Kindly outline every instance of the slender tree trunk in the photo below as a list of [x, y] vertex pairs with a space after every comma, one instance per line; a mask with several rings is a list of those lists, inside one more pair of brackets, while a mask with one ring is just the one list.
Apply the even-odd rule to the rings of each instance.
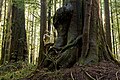
[[11, 32], [11, 24], [12, 20], [11, 22], [12, 14], [12, 2], [13, 1], [9, 0], [7, 14], [6, 25], [6, 29], [5, 42], [4, 44], [5, 48], [5, 61], [8, 61], [9, 63], [10, 57], [10, 47], [11, 43], [10, 45], [11, 39], [11, 34], [10, 36]]
[[[53, 0], [54, 4], [54, 11], [56, 11], [56, 0]], [[59, 6], [60, 6], [60, 5], [59, 4]]]
[[35, 50], [37, 50], [36, 47], [36, 33], [37, 29], [36, 26], [37, 22], [36, 21], [38, 19], [35, 19], [35, 24], [34, 31], [34, 43], [33, 41], [34, 46], [34, 50], [33, 50], [35, 58], [34, 56], [34, 58], [35, 62], [34, 60], [34, 64], [36, 64], [36, 58], [35, 60], [36, 55], [35, 57], [37, 51]]
[[0, 0], [0, 23], [1, 21], [1, 15], [3, 3], [3, 0]]
[[[33, 43], [34, 38], [33, 40], [34, 37], [33, 34], [34, 36], [34, 16], [32, 16], [32, 20], [31, 33], [31, 57], [30, 55], [31, 59], [30, 59], [32, 64], [33, 62], [34, 64], [34, 54], [33, 50], [35, 49]], [[34, 8], [32, 14], [34, 15]]]
[[3, 64], [5, 61], [5, 57], [4, 59], [5, 55], [5, 48], [4, 43], [5, 45], [5, 37], [6, 33], [5, 35], [6, 25], [6, 0], [5, 1], [4, 5], [5, 3], [4, 11], [4, 22], [3, 29], [2, 42], [2, 46], [1, 55], [1, 59], [0, 64]]
[[41, 15], [40, 20], [41, 18], [40, 23], [40, 43], [39, 56], [38, 63], [40, 64], [42, 62], [44, 55], [43, 57], [44, 51], [44, 43], [43, 38], [46, 28], [46, 9], [47, 11], [46, 4], [46, 0], [41, 0]]
[[[119, 23], [120, 25], [119, 20], [118, 13], [119, 15], [117, 7], [117, 1], [115, 0], [115, 9], [116, 17], [117, 25], [118, 37], [118, 52], [120, 52], [120, 26]], [[117, 53], [117, 55], [118, 55], [118, 54]]]
[[[27, 13], [28, 17], [27, 15], [27, 20], [26, 23], [27, 21], [26, 26], [27, 40], [27, 45], [29, 50], [30, 48], [29, 44], [30, 46], [30, 25], [29, 18], [31, 17], [30, 14], [30, 7], [28, 7], [27, 10], [28, 10]], [[28, 51], [29, 57], [29, 64], [31, 60], [30, 59], [30, 50]]]
[[111, 12], [111, 20], [112, 32], [112, 36], [113, 48], [113, 52], [115, 56], [115, 41], [114, 32], [114, 28], [113, 23], [114, 25], [113, 16], [113, 6], [112, 8], [113, 4], [112, 6], [112, 1], [110, 0]]
[[[50, 33], [51, 32], [51, 6], [53, 6], [51, 5], [52, 0], [49, 1], [49, 5], [48, 5], [48, 32]], [[50, 35], [50, 34], [49, 35]]]

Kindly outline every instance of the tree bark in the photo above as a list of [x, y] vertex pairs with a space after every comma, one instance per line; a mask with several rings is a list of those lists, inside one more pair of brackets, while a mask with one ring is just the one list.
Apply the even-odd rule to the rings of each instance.
[[11, 21], [12, 17], [12, 2], [13, 1], [9, 0], [8, 7], [8, 8], [7, 12], [8, 10], [7, 14], [6, 25], [6, 29], [5, 34], [6, 32], [4, 45], [5, 47], [5, 52], [4, 50], [5, 54], [4, 52], [5, 55], [4, 60], [9, 62], [10, 60], [10, 47], [11, 43], [10, 45], [11, 41], [11, 34], [10, 36], [11, 32], [11, 25], [12, 19]]
[[5, 54], [5, 45], [4, 47], [5, 39], [5, 34], [6, 36], [5, 31], [6, 27], [5, 29], [6, 25], [5, 27], [6, 21], [6, 0], [5, 0], [4, 5], [5, 5], [4, 9], [5, 7], [4, 12], [4, 22], [3, 29], [2, 42], [2, 46], [1, 55], [1, 59], [0, 64], [2, 64], [6, 61], [4, 60]]
[[105, 25], [106, 37], [107, 43], [109, 46], [111, 51], [112, 51], [112, 47], [111, 38], [111, 31], [110, 24], [110, 20], [109, 7], [109, 0], [104, 0], [104, 6], [105, 10], [104, 8], [105, 12], [105, 23], [104, 27]]
[[117, 26], [118, 38], [118, 54], [120, 51], [120, 29], [119, 20], [118, 13], [119, 15], [117, 7], [117, 1], [115, 0], [115, 8], [116, 18], [117, 24], [116, 22]]
[[85, 12], [84, 10], [84, 19], [83, 32], [83, 36], [82, 40], [83, 38], [82, 42], [82, 46], [81, 59], [82, 57], [81, 62], [82, 60], [82, 59], [86, 57], [88, 52], [89, 46], [89, 34], [90, 26], [91, 12], [92, 0], [86, 1], [88, 0], [84, 0], [84, 6], [85, 4], [84, 8]]
[[13, 3], [12, 8], [12, 21], [11, 32], [12, 30], [11, 37], [11, 44], [10, 49], [11, 59], [10, 57], [11, 61], [12, 61], [12, 60], [16, 62], [16, 61], [23, 60], [21, 61], [26, 61], [28, 57], [28, 52], [26, 38], [25, 22], [25, 15], [24, 10], [25, 12], [24, 7], [25, 9], [24, 4], [24, 0], [12, 0]]
[[112, 32], [112, 39], [113, 45], [112, 43], [113, 49], [113, 53], [116, 54], [115, 49], [115, 38], [114, 34], [115, 36], [114, 32], [114, 28], [113, 23], [114, 23], [113, 16], [113, 9], [111, 0], [110, 0], [111, 12], [111, 20]]
[[41, 0], [41, 15], [40, 20], [41, 18], [40, 25], [40, 44], [39, 55], [38, 64], [41, 64], [42, 61], [44, 57], [43, 53], [44, 55], [44, 44], [43, 37], [45, 33], [46, 27], [46, 0]]
[[1, 21], [1, 14], [2, 16], [1, 12], [2, 12], [3, 0], [0, 0], [0, 23]]

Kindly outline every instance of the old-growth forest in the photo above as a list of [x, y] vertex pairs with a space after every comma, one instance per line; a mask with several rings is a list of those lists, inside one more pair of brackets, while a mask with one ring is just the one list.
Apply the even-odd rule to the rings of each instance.
[[120, 80], [120, 0], [0, 0], [0, 80]]

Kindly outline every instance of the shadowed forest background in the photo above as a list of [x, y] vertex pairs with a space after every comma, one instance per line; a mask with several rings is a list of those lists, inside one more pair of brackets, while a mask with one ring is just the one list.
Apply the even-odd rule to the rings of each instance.
[[17, 79], [24, 80], [119, 80], [120, 78], [120, 0], [0, 0], [0, 80], [19, 80]]

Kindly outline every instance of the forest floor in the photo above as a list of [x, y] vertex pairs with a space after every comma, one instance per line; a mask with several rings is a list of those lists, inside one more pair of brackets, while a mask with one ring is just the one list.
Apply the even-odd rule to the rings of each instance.
[[20, 80], [18, 79], [23, 78], [30, 74], [31, 72], [35, 71], [35, 70], [37, 66], [32, 64], [28, 64], [27, 62], [19, 61], [20, 62], [10, 63], [5, 63], [4, 65], [0, 65], [0, 80]]
[[82, 66], [76, 65], [71, 68], [64, 69], [53, 71], [55, 72], [51, 72], [43, 69], [41, 70], [37, 70], [33, 72], [28, 76], [26, 76], [28, 77], [20, 80], [120, 80], [120, 67], [117, 65], [111, 62], [103, 61], [99, 63], [94, 65]]

